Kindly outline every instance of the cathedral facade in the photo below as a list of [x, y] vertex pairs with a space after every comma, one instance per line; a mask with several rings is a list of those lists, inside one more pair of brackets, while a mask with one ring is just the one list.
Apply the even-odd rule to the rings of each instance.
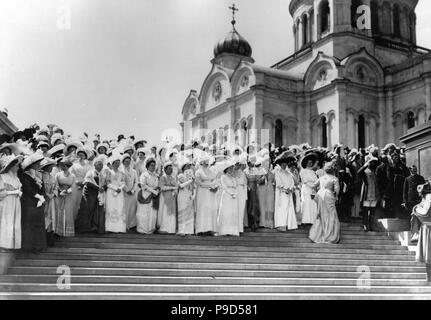
[[[371, 144], [382, 146], [390, 142], [400, 143], [399, 139], [411, 128], [431, 120], [431, 51], [416, 45], [416, 19], [415, 10], [419, 0], [291, 0], [289, 9], [294, 21], [293, 27], [295, 50], [294, 54], [270, 67], [259, 66], [253, 61], [251, 45], [236, 31], [234, 20], [232, 31], [215, 46], [211, 69], [199, 92], [192, 90], [185, 101], [182, 112], [184, 130], [195, 139], [205, 143], [220, 145], [230, 141], [244, 146], [253, 143], [264, 144], [271, 141], [276, 146], [309, 143], [314, 146], [331, 147], [339, 143], [353, 147], [365, 147]], [[364, 5], [369, 9], [369, 26], [364, 28], [358, 21], [367, 11], [361, 11]]]

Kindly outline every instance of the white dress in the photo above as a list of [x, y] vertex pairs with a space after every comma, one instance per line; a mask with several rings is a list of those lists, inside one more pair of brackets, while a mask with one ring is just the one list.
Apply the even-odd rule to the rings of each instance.
[[[137, 232], [144, 234], [150, 234], [154, 233], [156, 229], [157, 215], [157, 209], [153, 209], [153, 203], [143, 204], [138, 202], [136, 215], [137, 219]], [[156, 174], [146, 171], [140, 177], [140, 181], [142, 192], [143, 198], [148, 198], [151, 193], [157, 194], [156, 189], [159, 184], [159, 180]]]
[[195, 231], [198, 235], [198, 233], [212, 232], [216, 232], [217, 226], [217, 201], [216, 203], [217, 196], [216, 192], [209, 191], [211, 190], [209, 189], [217, 184], [216, 179], [216, 175], [214, 171], [209, 168], [200, 168], [196, 173], [196, 183], [197, 187], [196, 196], [196, 226]]
[[312, 194], [316, 194], [313, 189], [315, 184], [319, 180], [316, 174], [313, 170], [307, 169], [302, 169], [300, 173], [301, 178], [302, 182], [301, 197], [301, 202], [302, 224], [314, 224], [316, 220], [317, 216], [317, 202], [312, 198]]
[[[135, 168], [134, 170], [131, 165], [129, 168], [124, 167], [123, 170], [125, 177], [124, 209], [126, 213], [127, 221], [127, 228], [128, 230], [137, 226], [137, 220], [136, 216], [137, 206], [137, 191], [138, 179], [137, 174]], [[130, 191], [133, 194], [126, 194]]]
[[20, 197], [17, 195], [6, 195], [6, 191], [12, 191], [21, 190], [21, 182], [17, 177], [10, 173], [0, 175], [0, 247], [6, 249], [21, 249], [21, 206]]
[[[124, 210], [124, 193], [123, 188], [125, 184], [125, 175], [120, 171], [115, 172], [110, 170], [107, 175], [108, 187], [106, 192], [105, 207], [105, 228], [106, 232], [122, 233], [126, 233], [126, 214]], [[121, 189], [120, 193], [116, 192], [117, 189]]]
[[280, 169], [275, 171], [276, 190], [275, 201], [275, 213], [274, 218], [275, 228], [280, 228], [284, 229], [287, 227], [288, 230], [294, 230], [298, 228], [294, 204], [293, 197], [292, 193], [287, 194], [284, 190], [292, 190], [295, 186], [294, 179], [291, 173], [286, 170]]
[[[165, 173], [160, 179], [159, 185], [161, 190], [160, 199], [160, 204], [158, 212], [157, 225], [158, 228], [161, 233], [175, 234], [177, 230], [177, 199], [178, 185], [176, 179], [173, 175], [167, 176]], [[173, 187], [176, 187], [176, 190], [168, 190]]]
[[218, 225], [218, 236], [227, 235], [239, 236], [239, 223], [238, 200], [231, 195], [237, 195], [237, 183], [235, 177], [225, 174], [221, 178], [221, 197], [220, 204], [218, 212], [218, 217], [217, 221]]

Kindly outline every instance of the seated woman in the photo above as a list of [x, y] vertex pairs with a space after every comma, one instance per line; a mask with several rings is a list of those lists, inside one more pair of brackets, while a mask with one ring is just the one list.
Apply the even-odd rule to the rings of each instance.
[[412, 214], [422, 223], [419, 234], [417, 258], [418, 262], [426, 263], [427, 267], [427, 271], [428, 281], [431, 281], [431, 184], [429, 183], [422, 185], [418, 186], [418, 192], [422, 195], [422, 199], [421, 203], [414, 207]]
[[337, 214], [336, 203], [340, 188], [338, 180], [335, 176], [335, 168], [333, 162], [330, 162], [325, 165], [324, 170], [327, 173], [319, 179], [320, 188], [317, 194], [318, 215], [315, 223], [310, 230], [309, 239], [315, 243], [322, 243], [337, 244], [340, 240], [340, 223]]

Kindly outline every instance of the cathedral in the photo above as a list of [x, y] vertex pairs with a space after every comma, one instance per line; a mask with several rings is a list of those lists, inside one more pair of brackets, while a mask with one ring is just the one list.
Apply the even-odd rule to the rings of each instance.
[[[431, 120], [431, 51], [416, 45], [416, 7], [419, 0], [291, 0], [289, 10], [293, 18], [294, 54], [269, 67], [256, 65], [252, 55], [252, 46], [237, 31], [235, 18], [232, 22], [233, 27], [226, 37], [215, 45], [211, 69], [204, 82], [200, 91], [191, 90], [183, 106], [181, 124], [188, 138], [218, 145], [230, 142], [244, 146], [255, 143], [263, 145], [269, 141], [276, 146], [308, 143], [314, 146], [331, 147], [339, 143], [353, 147], [364, 147], [373, 144], [381, 147], [390, 142], [400, 143], [400, 139], [409, 129]], [[368, 12], [369, 23], [364, 26], [359, 23], [360, 17]], [[362, 12], [365, 4], [368, 9]]]

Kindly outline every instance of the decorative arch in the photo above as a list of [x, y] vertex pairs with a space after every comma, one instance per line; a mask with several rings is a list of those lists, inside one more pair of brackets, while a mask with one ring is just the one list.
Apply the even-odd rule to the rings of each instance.
[[337, 67], [340, 63], [336, 59], [325, 55], [323, 52], [319, 52], [319, 53], [312, 63], [310, 65], [304, 76], [306, 89], [310, 91], [318, 89], [327, 85], [331, 83], [334, 79], [338, 77], [338, 71]]
[[254, 71], [249, 63], [243, 61], [235, 70], [231, 77], [231, 87], [232, 97], [239, 95], [248, 90], [256, 84], [256, 79]]
[[341, 61], [341, 65], [345, 67], [346, 76], [350, 78], [352, 81], [374, 85], [380, 86], [384, 86], [384, 72], [382, 67], [378, 60], [377, 60], [371, 55], [368, 52], [364, 47], [357, 52], [347, 57]]
[[[231, 89], [230, 80], [228, 75], [226, 71], [221, 67], [215, 64], [214, 64], [211, 71], [205, 80], [203, 84], [199, 98], [200, 106], [201, 106], [200, 111], [202, 113], [210, 109], [223, 102], [226, 98], [231, 97]], [[216, 87], [219, 83], [221, 87], [221, 92], [218, 102], [215, 98]]]
[[182, 114], [183, 117], [183, 121], [189, 121], [193, 119], [200, 111], [200, 107], [199, 98], [196, 91], [195, 90], [191, 90], [183, 105]]

